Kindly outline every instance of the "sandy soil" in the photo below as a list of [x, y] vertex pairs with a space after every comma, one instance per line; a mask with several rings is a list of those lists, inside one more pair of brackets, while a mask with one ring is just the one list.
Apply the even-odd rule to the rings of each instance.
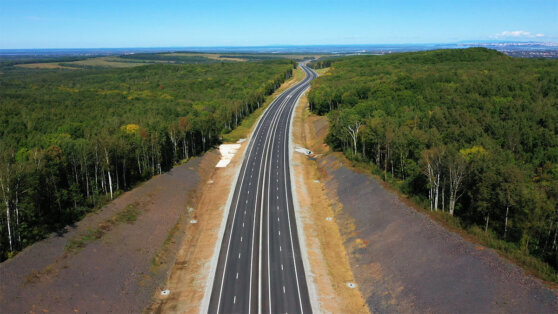
[[[328, 153], [318, 157], [318, 166], [328, 199], [335, 213], [334, 220], [340, 229], [353, 273], [367, 304], [372, 312], [497, 313], [556, 313], [558, 308], [558, 294], [544, 286], [539, 280], [526, 274], [521, 268], [500, 257], [493, 250], [468, 242], [458, 235], [445, 229], [425, 215], [408, 206], [395, 194], [386, 190], [379, 182], [370, 175], [351, 169], [350, 164], [340, 153]], [[327, 130], [327, 118], [311, 116], [307, 119], [318, 134]], [[321, 142], [314, 145], [314, 151], [327, 152], [327, 147]]]
[[[116, 313], [140, 312], [150, 304], [154, 289], [158, 290], [173, 262], [180, 242], [184, 235], [192, 233], [187, 224], [191, 216], [197, 216], [196, 210], [190, 213], [187, 209], [196, 201], [193, 194], [199, 182], [205, 179], [209, 170], [213, 170], [219, 157], [218, 153], [210, 152], [202, 157], [196, 158], [161, 175], [154, 177], [140, 186], [122, 195], [95, 213], [89, 215], [61, 235], [54, 235], [29, 247], [12, 259], [0, 264], [0, 313], [44, 312], [65, 313], [75, 312]], [[68, 244], [82, 242], [83, 248], [68, 249]], [[126, 210], [132, 210], [133, 216], [123, 216]], [[83, 242], [95, 230], [95, 236]]]
[[[370, 312], [358, 288], [349, 288], [346, 283], [355, 282], [343, 244], [343, 240], [338, 227], [333, 221], [325, 219], [329, 217], [334, 217], [334, 213], [325, 192], [324, 184], [320, 180], [321, 176], [315, 161], [300, 153], [294, 153], [293, 158], [293, 168], [296, 179], [297, 194], [301, 211], [301, 219], [306, 237], [306, 250], [308, 254], [312, 276], [317, 292], [320, 311], [330, 313], [365, 313]], [[295, 145], [310, 149], [316, 154], [321, 154], [327, 151], [327, 146], [320, 145], [328, 129], [322, 126], [314, 127], [313, 118], [308, 117], [307, 100], [304, 95], [300, 100], [295, 112], [293, 124], [293, 138]]]
[[150, 306], [149, 311], [159, 313], [199, 313], [207, 282], [207, 277], [210, 272], [210, 263], [218, 237], [219, 231], [225, 211], [225, 207], [236, 171], [242, 162], [242, 157], [248, 141], [245, 141], [227, 166], [223, 168], [214, 168], [210, 176], [199, 191], [200, 199], [197, 205], [196, 214], [197, 224], [192, 224], [183, 241], [165, 287], [172, 292], [167, 296], [162, 296], [156, 292], [156, 301]]

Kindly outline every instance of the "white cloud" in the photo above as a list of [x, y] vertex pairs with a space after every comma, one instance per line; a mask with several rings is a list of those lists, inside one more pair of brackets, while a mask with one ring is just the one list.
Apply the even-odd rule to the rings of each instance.
[[496, 38], [507, 38], [514, 37], [533, 38], [537, 38], [544, 37], [544, 34], [539, 33], [535, 34], [532, 34], [531, 32], [520, 30], [516, 30], [518, 31], [504, 31], [491, 37]]

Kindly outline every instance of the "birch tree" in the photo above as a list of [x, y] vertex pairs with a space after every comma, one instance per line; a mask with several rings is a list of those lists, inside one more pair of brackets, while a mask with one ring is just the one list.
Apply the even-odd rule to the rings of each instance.
[[450, 215], [454, 215], [455, 207], [457, 200], [463, 195], [462, 188], [463, 181], [466, 173], [466, 166], [467, 166], [465, 158], [457, 151], [451, 150], [448, 154], [446, 161], [447, 161], [447, 167], [449, 183], [449, 191], [450, 195], [449, 204], [449, 211]]
[[429, 189], [430, 209], [436, 211], [438, 210], [439, 192], [441, 179], [443, 168], [443, 160], [445, 153], [445, 147], [441, 146], [437, 146], [424, 151], [421, 154], [421, 163], [423, 164], [424, 174], [427, 176], [429, 184], [428, 185]]

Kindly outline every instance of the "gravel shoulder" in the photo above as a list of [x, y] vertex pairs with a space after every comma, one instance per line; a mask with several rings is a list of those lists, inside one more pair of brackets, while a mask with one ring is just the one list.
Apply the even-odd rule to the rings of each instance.
[[54, 234], [50, 237], [29, 247], [12, 259], [0, 264], [0, 313], [45, 312], [65, 313], [74, 312], [140, 312], [151, 303], [153, 294], [164, 282], [178, 250], [178, 244], [189, 231], [187, 222], [196, 214], [187, 210], [196, 202], [195, 192], [199, 183], [204, 181], [219, 159], [219, 154], [213, 151], [151, 179], [132, 190], [123, 194], [99, 210], [87, 216], [61, 234]]
[[[317, 157], [317, 164], [328, 199], [335, 214], [334, 219], [341, 233], [353, 274], [370, 310], [376, 312], [486, 313], [500, 312], [515, 313], [556, 313], [558, 308], [558, 294], [514, 264], [501, 257], [493, 250], [467, 241], [457, 234], [446, 229], [433, 221], [426, 215], [410, 207], [397, 195], [385, 189], [376, 178], [349, 167], [350, 163], [340, 153], [329, 153]], [[327, 129], [327, 118], [312, 116], [308, 119], [317, 134]], [[324, 142], [317, 146], [327, 152]]]
[[[343, 238], [337, 225], [331, 219], [334, 215], [332, 204], [327, 196], [316, 161], [301, 153], [295, 151], [292, 161], [297, 197], [300, 209], [297, 214], [305, 234], [305, 247], [300, 248], [306, 251], [310, 266], [311, 273], [307, 273], [307, 279], [312, 281], [317, 293], [317, 299], [320, 311], [326, 313], [368, 313], [369, 310], [358, 288], [349, 288], [346, 283], [354, 283], [355, 281], [344, 246]], [[322, 144], [328, 128], [315, 128], [313, 121], [318, 117], [309, 117], [307, 97], [303, 96], [299, 100], [293, 119], [292, 139], [295, 147], [303, 147], [311, 150], [315, 153], [325, 153], [328, 148]]]

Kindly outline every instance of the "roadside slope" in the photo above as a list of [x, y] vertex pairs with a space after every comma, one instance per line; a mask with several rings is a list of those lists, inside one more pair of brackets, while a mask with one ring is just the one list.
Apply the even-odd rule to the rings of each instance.
[[[437, 313], [522, 312], [533, 312], [548, 313], [555, 312], [558, 307], [556, 291], [549, 290], [538, 280], [526, 274], [522, 269], [500, 257], [492, 250], [466, 241], [458, 235], [445, 229], [421, 213], [408, 206], [396, 195], [388, 191], [374, 178], [366, 174], [357, 172], [349, 167], [350, 163], [338, 153], [328, 153], [323, 156], [317, 156], [320, 181], [324, 183], [330, 203], [335, 213], [334, 219], [342, 233], [345, 247], [357, 283], [372, 312], [433, 312]], [[312, 115], [308, 120], [314, 131], [307, 134], [323, 134], [327, 127], [327, 118]], [[327, 152], [322, 135], [310, 149]]]
[[213, 151], [151, 179], [134, 189], [125, 193], [98, 211], [89, 215], [72, 227], [64, 234], [52, 236], [29, 247], [12, 259], [0, 264], [0, 308], [3, 313], [46, 312], [68, 313], [73, 312], [140, 312], [150, 303], [153, 292], [166, 277], [166, 273], [172, 264], [181, 238], [189, 233], [187, 221], [196, 214], [187, 210], [195, 201], [192, 197], [200, 181], [207, 176], [208, 171], [213, 170], [219, 155]]

